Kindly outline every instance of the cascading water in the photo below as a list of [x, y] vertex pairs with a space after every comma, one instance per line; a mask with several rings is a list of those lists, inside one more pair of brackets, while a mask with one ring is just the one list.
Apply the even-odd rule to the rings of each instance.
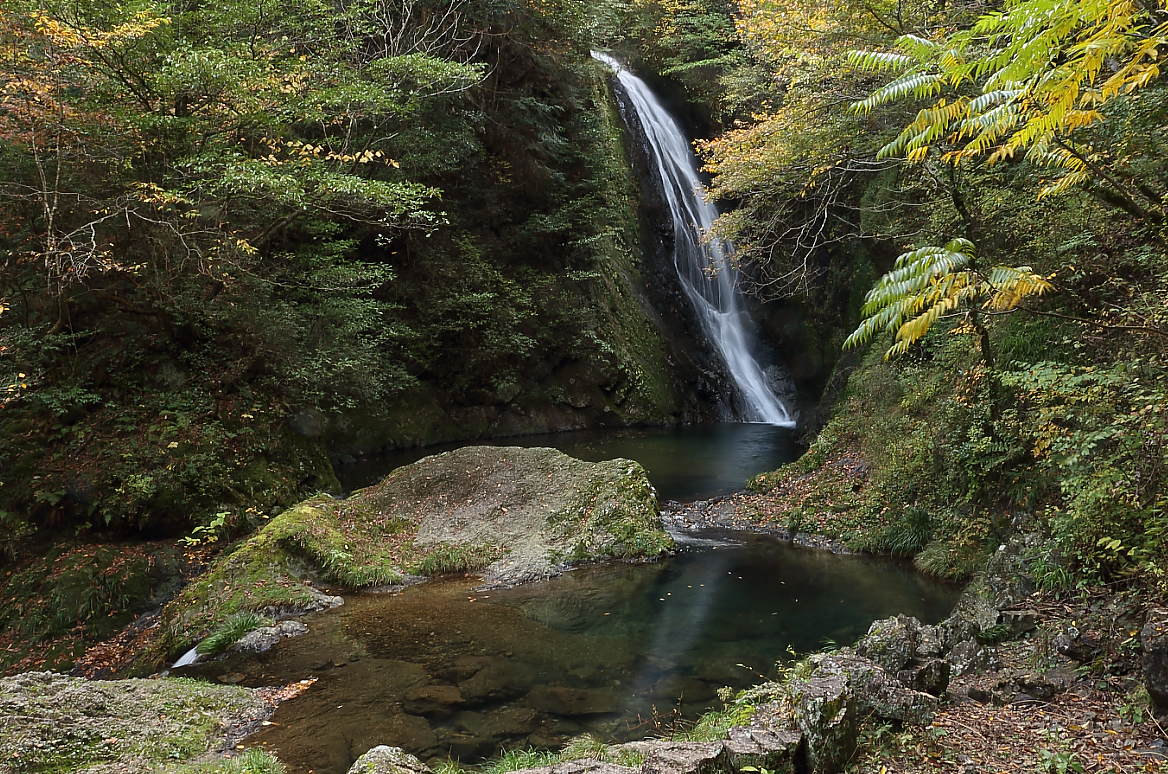
[[674, 263], [682, 286], [694, 308], [704, 332], [724, 361], [746, 404], [742, 420], [786, 426], [795, 424], [787, 410], [767, 386], [762, 369], [749, 351], [737, 286], [737, 271], [729, 264], [730, 245], [717, 240], [705, 242], [701, 236], [709, 230], [718, 214], [714, 207], [703, 195], [696, 159], [678, 125], [645, 83], [613, 58], [603, 53], [593, 52], [593, 57], [613, 69], [619, 82], [624, 88], [643, 127], [672, 217], [674, 228]]

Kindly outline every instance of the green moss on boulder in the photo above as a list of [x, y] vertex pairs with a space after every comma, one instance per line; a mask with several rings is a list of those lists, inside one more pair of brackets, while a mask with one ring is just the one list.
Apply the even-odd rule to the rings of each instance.
[[218, 559], [209, 571], [164, 608], [161, 636], [152, 653], [154, 661], [177, 653], [234, 615], [251, 610], [279, 617], [336, 603], [308, 584], [321, 581], [355, 589], [399, 584], [409, 576], [468, 571], [481, 572], [487, 583], [505, 585], [557, 575], [567, 563], [605, 558], [653, 557], [673, 547], [672, 539], [660, 526], [655, 492], [640, 464], [624, 459], [595, 463], [579, 461], [551, 448], [469, 447], [427, 458], [394, 471], [380, 483], [339, 501], [322, 494], [292, 507]]

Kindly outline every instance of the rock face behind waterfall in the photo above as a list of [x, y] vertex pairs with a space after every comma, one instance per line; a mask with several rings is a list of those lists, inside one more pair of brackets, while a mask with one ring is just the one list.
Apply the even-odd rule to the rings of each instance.
[[314, 497], [287, 510], [216, 561], [212, 568], [164, 609], [161, 640], [154, 651], [156, 659], [190, 645], [239, 612], [256, 611], [279, 619], [320, 607], [321, 593], [308, 584], [315, 581], [351, 588], [390, 586], [421, 576], [464, 571], [480, 572], [488, 585], [507, 585], [553, 576], [575, 561], [656, 556], [674, 545], [659, 523], [656, 496], [640, 463], [623, 459], [588, 464], [550, 448], [469, 447], [427, 458], [394, 471], [381, 482], [339, 502], [326, 495]]

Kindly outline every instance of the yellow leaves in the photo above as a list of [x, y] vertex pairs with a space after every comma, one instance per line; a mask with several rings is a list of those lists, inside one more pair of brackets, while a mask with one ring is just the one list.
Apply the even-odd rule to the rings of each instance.
[[289, 163], [306, 163], [312, 160], [321, 160], [363, 165], [375, 162], [380, 162], [400, 169], [398, 162], [385, 156], [381, 150], [365, 149], [353, 152], [335, 151], [322, 144], [316, 144], [299, 140], [288, 140], [284, 141], [264, 137], [259, 140], [260, 145], [266, 145], [271, 151], [261, 159], [270, 166], [278, 166]]
[[142, 37], [151, 31], [171, 22], [170, 18], [157, 16], [149, 12], [143, 11], [136, 14], [133, 21], [120, 24], [107, 31], [89, 27], [77, 27], [55, 19], [42, 10], [29, 14], [38, 32], [55, 45], [62, 48], [86, 47], [97, 50], [108, 49], [121, 42], [137, 39]]
[[915, 163], [923, 160], [926, 156], [929, 149], [929, 145], [923, 145], [913, 149], [908, 153], [906, 158], [909, 163]]
[[[983, 16], [973, 28], [954, 33], [940, 45], [905, 35], [897, 41], [897, 53], [853, 52], [849, 60], [859, 69], [877, 73], [895, 67], [902, 73], [866, 98], [853, 104], [853, 111], [863, 112], [901, 99], [933, 97], [942, 83], [952, 88], [967, 80], [978, 82], [983, 92], [971, 101], [940, 96], [880, 152], [882, 156], [903, 155], [912, 163], [924, 160], [923, 146], [943, 136], [962, 147], [943, 156], [950, 163], [988, 153], [990, 163], [1013, 157], [1016, 152], [1053, 141], [1104, 120], [1098, 108], [1118, 96], [1146, 87], [1160, 75], [1160, 50], [1168, 44], [1168, 22], [1152, 25], [1164, 13], [1164, 0], [1145, 3], [1127, 0], [1012, 0], [1003, 11]], [[1044, 195], [1061, 192], [1091, 177], [1077, 169], [1046, 190]]]

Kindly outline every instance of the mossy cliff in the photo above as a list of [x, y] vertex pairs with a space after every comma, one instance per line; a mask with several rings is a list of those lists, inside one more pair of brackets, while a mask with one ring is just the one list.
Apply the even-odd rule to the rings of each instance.
[[280, 615], [310, 607], [322, 595], [308, 584], [322, 582], [350, 589], [385, 586], [444, 572], [479, 571], [487, 583], [510, 584], [554, 575], [569, 563], [602, 558], [653, 557], [672, 547], [672, 540], [659, 525], [655, 493], [639, 463], [621, 459], [598, 463], [581, 462], [552, 449], [470, 447], [427, 458], [396, 470], [380, 483], [339, 502], [324, 494], [297, 504], [221, 556], [208, 572], [164, 608], [159, 637], [152, 650], [155, 660], [180, 651], [239, 613], [251, 611]]
[[[641, 254], [637, 186], [627, 163], [606, 70], [591, 60], [582, 31], [549, 29], [560, 21], [538, 18], [515, 27], [515, 19], [497, 20], [508, 32], [489, 37], [483, 56], [497, 63], [482, 87], [433, 106], [419, 124], [402, 127], [390, 151], [403, 171], [443, 193], [433, 228], [374, 234], [355, 228], [282, 236], [255, 259], [282, 276], [276, 283], [252, 277], [178, 279], [147, 299], [136, 284], [109, 274], [68, 290], [63, 300], [71, 314], [67, 326], [51, 326], [58, 307], [38, 306], [32, 292], [0, 318], [0, 377], [13, 388], [5, 393], [0, 432], [8, 441], [0, 451], [0, 554], [12, 555], [78, 527], [107, 535], [173, 537], [227, 513], [226, 529], [236, 535], [254, 528], [263, 516], [318, 491], [338, 491], [332, 465], [382, 450], [458, 440], [588, 427], [701, 420], [713, 412], [694, 386], [702, 379], [646, 293], [657, 280]], [[566, 42], [553, 53], [542, 42], [559, 36]]]

